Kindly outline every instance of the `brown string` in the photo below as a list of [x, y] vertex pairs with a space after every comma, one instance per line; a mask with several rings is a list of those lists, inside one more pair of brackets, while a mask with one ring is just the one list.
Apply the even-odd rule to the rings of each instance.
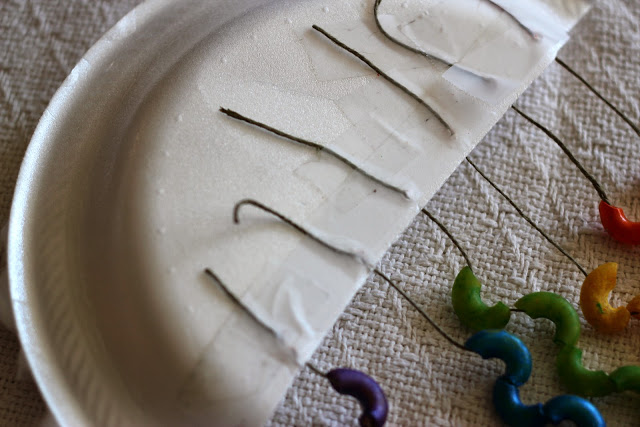
[[[517, 206], [513, 200], [476, 165], [467, 157], [466, 159], [473, 167], [507, 202], [513, 206], [519, 215], [524, 219], [550, 243], [571, 261], [583, 274], [588, 275], [583, 267], [563, 248], [557, 243], [546, 233], [528, 216]], [[427, 57], [436, 59], [446, 64], [451, 65], [446, 61], [442, 59], [415, 49], [405, 44], [390, 36], [383, 28], [378, 17], [378, 9], [382, 0], [376, 0], [374, 7], [374, 16], [378, 27], [382, 33], [393, 42], [404, 48]], [[422, 211], [433, 220], [447, 235], [461, 252], [466, 261], [468, 266], [472, 268], [468, 257], [444, 225], [439, 223], [427, 210]], [[547, 132], [550, 133], [546, 128], [529, 118], [535, 124]], [[562, 142], [553, 136], [566, 151], [568, 151]], [[570, 153], [570, 158], [575, 159]], [[598, 188], [604, 193], [598, 184]], [[516, 111], [520, 111], [515, 106]], [[495, 6], [502, 8], [494, 3]]]
[[354, 253], [336, 247], [316, 236], [312, 233], [289, 218], [269, 207], [255, 200], [249, 199], [244, 199], [236, 204], [234, 208], [234, 221], [237, 225], [239, 221], [238, 214], [239, 208], [243, 205], [248, 204], [258, 208], [275, 216], [282, 221], [326, 248], [338, 254], [348, 256], [358, 261], [384, 280], [391, 286], [417, 310], [433, 328], [452, 344], [461, 349], [467, 350], [463, 345], [457, 342], [442, 329], [439, 326], [415, 301], [394, 282], [378, 269], [369, 265], [364, 258]]
[[624, 121], [633, 129], [636, 134], [640, 137], [640, 129], [637, 125], [633, 123], [631, 119], [615, 106], [607, 99], [596, 89], [579, 74], [572, 68], [562, 60], [556, 57], [556, 62], [560, 65], [567, 71], [575, 77], [581, 82], [594, 94], [601, 100], [610, 108]]
[[409, 96], [421, 105], [428, 109], [442, 124], [450, 133], [453, 137], [454, 132], [450, 125], [427, 103], [406, 87], [391, 77], [357, 51], [343, 43], [323, 29], [317, 25], [313, 25], [312, 28], [322, 34], [335, 44], [358, 58], [383, 78]]
[[[286, 345], [279, 334], [271, 327], [256, 316], [255, 313], [238, 298], [211, 269], [207, 268], [204, 271], [218, 286], [232, 302], [236, 305], [258, 325], [270, 335], [281, 345], [289, 351], [290, 355], [297, 365], [298, 364], [296, 350]], [[310, 362], [306, 362], [305, 365], [318, 375], [327, 378], [327, 373], [323, 372]]]
[[229, 109], [221, 108], [219, 111], [233, 118], [255, 126], [287, 139], [315, 149], [324, 152], [340, 161], [349, 167], [386, 188], [401, 194], [407, 199], [411, 199], [408, 190], [390, 184], [368, 172], [345, 157], [330, 148], [311, 141], [307, 140], [291, 135], [265, 124], [249, 118]]
[[591, 183], [601, 199], [608, 204], [612, 204], [609, 201], [605, 192], [599, 183], [582, 165], [562, 141], [562, 140], [547, 128], [522, 111], [513, 104], [511, 108], [528, 121], [542, 131], [558, 145], [561, 149], [580, 171]]
[[545, 232], [527, 215], [523, 211], [503, 190], [499, 187], [468, 157], [466, 157], [466, 161], [509, 203], [523, 219], [529, 223], [537, 232], [565, 256], [586, 276], [588, 274], [584, 268], [578, 263], [576, 259], [572, 256], [562, 247], [557, 243]]

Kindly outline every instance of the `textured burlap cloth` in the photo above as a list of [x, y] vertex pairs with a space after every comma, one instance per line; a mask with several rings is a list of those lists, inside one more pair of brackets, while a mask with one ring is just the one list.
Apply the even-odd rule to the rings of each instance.
[[[396, 425], [499, 425], [490, 401], [491, 385], [502, 369], [501, 364], [458, 351], [441, 338], [412, 308], [384, 284], [370, 278], [313, 356], [318, 367], [351, 366], [368, 372], [381, 382], [391, 403], [390, 423]], [[38, 120], [56, 89], [88, 48], [139, 1], [135, 0], [2, 0], [0, 8], [0, 226], [6, 222], [21, 160]], [[640, 249], [618, 245], [605, 235], [597, 217], [598, 198], [594, 190], [548, 138], [510, 110], [470, 157], [510, 194], [524, 210], [590, 270], [607, 260], [620, 263], [619, 282], [613, 297], [613, 306], [624, 304], [640, 291]], [[427, 206], [450, 228], [469, 252], [477, 274], [485, 284], [484, 299], [510, 304], [528, 292], [541, 290], [557, 292], [576, 305], [583, 275], [528, 225], [464, 162]], [[517, 104], [563, 137], [586, 167], [600, 179], [614, 203], [625, 208], [631, 218], [640, 219], [640, 139], [568, 73], [554, 63], [522, 97]], [[601, 0], [576, 30], [561, 56], [639, 123], [640, 119], [640, 3], [635, 0]], [[381, 268], [399, 282], [451, 334], [462, 342], [470, 334], [453, 315], [449, 295], [452, 281], [464, 261], [448, 239], [427, 219], [420, 215], [385, 256]], [[307, 370], [301, 373], [274, 416], [273, 425], [316, 425], [355, 424], [357, 405], [333, 392], [324, 382]], [[18, 368], [19, 343], [13, 332], [0, 326], [0, 425], [29, 425], [41, 422], [47, 411], [35, 384]], [[524, 339], [533, 354], [534, 372], [520, 394], [525, 402], [543, 402], [563, 391], [555, 374], [551, 323], [515, 315], [508, 329]], [[634, 321], [624, 333], [611, 337], [597, 334], [585, 323], [580, 345], [585, 351], [585, 365], [610, 371], [623, 364], [639, 364], [640, 326]], [[638, 395], [624, 395], [593, 399], [611, 425], [640, 425]]]

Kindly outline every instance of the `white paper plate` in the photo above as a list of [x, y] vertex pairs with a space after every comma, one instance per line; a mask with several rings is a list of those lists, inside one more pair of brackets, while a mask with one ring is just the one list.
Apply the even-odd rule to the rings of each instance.
[[[38, 383], [56, 418], [64, 425], [219, 424], [262, 423], [285, 391], [297, 369], [268, 353], [269, 341], [217, 294], [201, 272], [205, 265], [213, 269], [296, 347], [302, 361], [310, 355], [368, 273], [361, 265], [325, 252], [292, 231], [269, 222], [242, 228], [231, 224], [231, 206], [242, 197], [256, 197], [316, 227], [364, 247], [372, 260], [379, 259], [392, 241], [517, 96], [552, 58], [544, 57], [505, 102], [491, 108], [436, 78], [444, 71], [430, 64], [403, 62], [404, 69], [435, 94], [435, 103], [459, 107], [447, 114], [460, 131], [456, 139], [441, 141], [444, 132], [435, 120], [424, 123], [425, 114], [356, 61], [300, 32], [314, 24], [343, 23], [342, 33], [349, 34], [348, 24], [370, 15], [371, 2], [153, 0], [136, 8], [87, 53], [52, 100], [31, 141], [18, 181], [9, 230], [9, 267], [13, 304], [22, 343]], [[365, 99], [372, 110], [398, 120], [414, 120], [425, 140], [416, 145], [380, 144], [380, 151], [368, 152], [367, 160], [391, 178], [417, 185], [421, 192], [417, 201], [409, 201], [380, 189], [340, 165], [223, 117], [216, 111], [222, 102], [328, 144], [354, 128], [343, 101], [353, 94], [355, 100], [369, 89], [385, 104], [375, 111], [373, 99]], [[405, 58], [404, 52], [387, 51], [380, 58]], [[354, 156], [367, 150], [351, 146]], [[401, 139], [392, 125], [388, 135]]]

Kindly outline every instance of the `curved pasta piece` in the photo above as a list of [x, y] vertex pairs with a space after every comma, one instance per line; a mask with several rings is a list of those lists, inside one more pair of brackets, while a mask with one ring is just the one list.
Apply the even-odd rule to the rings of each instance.
[[592, 403], [585, 399], [576, 396], [568, 395], [562, 395], [553, 398], [546, 402], [543, 409], [545, 414], [551, 423], [558, 424], [564, 421], [573, 421], [577, 426], [584, 427], [602, 427], [606, 426], [604, 419], [596, 407]]
[[566, 420], [574, 421], [578, 426], [600, 427], [605, 425], [604, 421], [596, 407], [589, 402], [577, 396], [567, 395], [559, 396], [551, 399], [544, 405], [540, 404], [526, 405], [522, 403], [519, 394], [519, 386], [525, 384], [531, 373], [531, 357], [528, 349], [518, 338], [504, 331], [498, 330], [484, 330], [473, 335], [465, 344], [465, 348], [480, 354], [484, 359], [491, 358], [498, 358], [504, 361], [506, 366], [505, 373], [496, 380], [493, 390], [493, 402], [497, 413], [507, 425], [522, 427], [544, 426], [550, 423], [556, 424]]
[[497, 379], [493, 389], [493, 403], [496, 411], [504, 423], [510, 426], [524, 426], [528, 427], [543, 426], [546, 424], [546, 418], [544, 414], [543, 405], [539, 403], [531, 405], [524, 405], [520, 399], [518, 386], [512, 384], [501, 377]]
[[360, 371], [344, 368], [338, 368], [328, 372], [326, 376], [334, 390], [343, 395], [348, 395], [357, 399], [362, 407], [362, 413], [359, 419], [359, 426], [376, 427], [381, 427], [385, 424], [388, 413], [388, 403], [385, 395], [382, 389], [374, 379]]
[[619, 368], [614, 371], [609, 375], [612, 381], [616, 384], [617, 390], [618, 392], [629, 391], [640, 392], [640, 367], [636, 366], [624, 366]]
[[560, 380], [563, 385], [569, 392], [588, 397], [605, 396], [618, 391], [616, 384], [604, 371], [595, 371], [585, 368], [582, 364], [582, 350], [572, 346], [565, 346], [559, 353], [556, 360], [556, 364]]
[[460, 272], [457, 276], [454, 282], [451, 295], [453, 308], [455, 313], [464, 325], [475, 331], [490, 329], [502, 329], [508, 324], [511, 314], [509, 307], [500, 302], [490, 307], [483, 302], [480, 294], [482, 285], [467, 265]]
[[556, 294], [548, 292], [535, 292], [521, 298], [514, 304], [517, 309], [521, 310], [534, 319], [543, 318], [550, 320], [555, 324], [556, 330], [553, 340], [556, 344], [563, 345], [575, 345], [579, 338], [581, 329], [578, 314], [568, 301], [562, 297]]
[[622, 209], [611, 205], [604, 201], [601, 201], [599, 205], [599, 211], [602, 224], [606, 231], [616, 240], [622, 243], [633, 245], [640, 244], [640, 223], [631, 221], [627, 218]]
[[483, 359], [498, 358], [505, 362], [505, 373], [496, 380], [493, 392], [493, 402], [496, 410], [503, 421], [508, 425], [537, 426], [544, 425], [545, 419], [541, 404], [525, 405], [520, 401], [518, 387], [524, 384], [530, 377], [532, 366], [530, 353], [526, 346], [516, 337], [502, 330], [484, 330], [475, 334], [464, 343], [466, 348], [479, 354]]
[[632, 317], [637, 318], [635, 319], [640, 319], [640, 295], [635, 297], [627, 304], [627, 309]]
[[616, 287], [617, 263], [605, 263], [594, 270], [586, 277], [581, 289], [580, 298], [580, 306], [586, 320], [598, 331], [604, 333], [615, 333], [624, 329], [627, 325], [630, 319], [630, 313], [627, 307], [623, 307], [613, 308], [609, 302], [610, 292]]
[[566, 388], [571, 392], [581, 396], [592, 397], [605, 396], [614, 393], [628, 391], [640, 392], [640, 367], [631, 365], [621, 367], [608, 374], [603, 371], [593, 371], [586, 368], [582, 365], [582, 350], [571, 346], [567, 346], [560, 351], [557, 360], [558, 373], [561, 381]]
[[501, 330], [484, 330], [475, 334], [465, 342], [465, 348], [479, 354], [483, 359], [498, 358], [505, 362], [506, 366], [504, 374], [500, 377], [506, 380], [511, 384], [519, 386], [526, 383], [531, 373], [532, 366], [531, 357], [528, 349], [518, 338], [513, 335]]
[[640, 367], [634, 366], [627, 366], [619, 368], [609, 375], [603, 371], [595, 371], [585, 368], [582, 364], [582, 350], [576, 347], [580, 332], [580, 323], [577, 313], [565, 299], [558, 295], [546, 292], [536, 292], [522, 298], [515, 303], [516, 307], [535, 319], [542, 317], [553, 321], [556, 327], [556, 332], [553, 339], [561, 348], [556, 360], [556, 364], [560, 381], [568, 391], [577, 395], [586, 397], [605, 396], [613, 393], [627, 391], [635, 391], [640, 392]]

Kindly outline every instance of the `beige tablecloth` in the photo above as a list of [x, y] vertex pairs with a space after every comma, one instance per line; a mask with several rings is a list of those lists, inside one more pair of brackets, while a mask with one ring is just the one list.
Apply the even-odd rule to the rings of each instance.
[[[380, 381], [391, 401], [390, 423], [404, 425], [492, 425], [498, 423], [490, 401], [491, 385], [502, 369], [501, 365], [455, 349], [434, 332], [420, 316], [383, 283], [372, 279], [364, 286], [313, 357], [319, 367], [352, 366], [366, 371]], [[137, 4], [138, 0], [3, 0], [0, 7], [0, 226], [8, 219], [13, 189], [22, 157], [41, 114], [57, 88], [86, 50], [116, 21]], [[625, 304], [640, 291], [640, 249], [621, 246], [605, 236], [597, 216], [598, 196], [551, 140], [510, 111], [470, 156], [516, 199], [517, 203], [590, 270], [607, 260], [620, 263], [619, 283], [613, 297], [613, 305]], [[464, 162], [427, 207], [450, 228], [470, 254], [475, 270], [485, 284], [485, 300], [512, 303], [525, 293], [541, 290], [557, 292], [577, 306], [582, 274], [529, 226]], [[586, 167], [600, 179], [615, 204], [624, 207], [631, 218], [640, 219], [640, 138], [556, 63], [518, 100], [518, 105], [563, 137]], [[640, 3], [635, 0], [599, 1], [559, 55], [640, 123]], [[427, 219], [420, 215], [388, 253], [380, 267], [398, 281], [447, 331], [462, 342], [470, 334], [453, 315], [449, 295], [452, 280], [464, 263], [447, 238]], [[273, 419], [273, 425], [352, 424], [357, 417], [357, 404], [334, 393], [326, 384], [307, 370], [300, 374]], [[31, 425], [43, 419], [47, 409], [30, 378], [18, 375], [19, 343], [12, 332], [0, 326], [0, 425]], [[535, 367], [529, 383], [521, 389], [525, 402], [543, 402], [563, 391], [554, 372], [555, 349], [551, 341], [553, 327], [546, 321], [534, 322], [522, 315], [516, 315], [509, 328], [530, 346]], [[580, 343], [588, 367], [610, 371], [624, 364], [637, 364], [640, 341], [639, 325], [634, 321], [624, 333], [612, 337], [601, 336], [585, 325]], [[623, 395], [593, 399], [611, 425], [634, 425], [640, 418], [638, 395]]]

